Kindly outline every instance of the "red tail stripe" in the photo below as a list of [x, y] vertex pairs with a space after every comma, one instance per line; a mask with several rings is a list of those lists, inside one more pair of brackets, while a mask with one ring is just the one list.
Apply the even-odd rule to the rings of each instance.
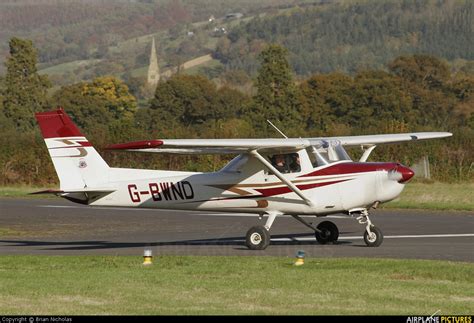
[[38, 123], [40, 127], [42, 134], [44, 138], [71, 137], [85, 137], [69, 117], [62, 109], [59, 109], [54, 111], [36, 113], [35, 116]]

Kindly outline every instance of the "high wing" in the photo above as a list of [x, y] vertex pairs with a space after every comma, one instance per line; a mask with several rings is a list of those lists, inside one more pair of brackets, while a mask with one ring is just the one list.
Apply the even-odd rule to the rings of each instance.
[[311, 145], [311, 142], [307, 139], [296, 138], [286, 139], [279, 139], [172, 139], [154, 140], [133, 142], [113, 145], [107, 147], [105, 149], [161, 153], [188, 154], [238, 154], [257, 150], [265, 152], [274, 152], [293, 151], [303, 149]]
[[321, 145], [327, 142], [337, 141], [344, 146], [371, 146], [380, 144], [397, 143], [408, 141], [414, 141], [448, 137], [453, 135], [448, 132], [421, 132], [419, 133], [387, 134], [375, 135], [351, 136], [309, 138], [298, 138], [250, 139], [170, 139], [139, 141], [110, 145], [105, 149], [114, 150], [119, 150], [160, 153], [185, 154], [238, 154], [257, 150], [261, 152], [272, 153], [287, 151], [294, 151], [308, 147], [312, 145]]

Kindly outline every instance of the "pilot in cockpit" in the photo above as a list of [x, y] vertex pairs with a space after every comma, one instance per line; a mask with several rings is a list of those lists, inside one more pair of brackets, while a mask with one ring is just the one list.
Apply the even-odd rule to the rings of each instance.
[[290, 165], [290, 171], [293, 172], [300, 172], [301, 170], [300, 159], [299, 154], [296, 153], [291, 155], [292, 159], [292, 163]]
[[281, 173], [285, 173], [287, 172], [285, 156], [283, 154], [273, 155], [273, 166]]

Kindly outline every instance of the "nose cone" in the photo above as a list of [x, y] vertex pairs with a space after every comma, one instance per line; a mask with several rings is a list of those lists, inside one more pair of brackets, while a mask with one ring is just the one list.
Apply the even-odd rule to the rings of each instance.
[[397, 182], [401, 183], [404, 183], [408, 181], [415, 175], [414, 171], [409, 168], [405, 166], [399, 165], [401, 166], [398, 166], [397, 170], [401, 175], [402, 178]]

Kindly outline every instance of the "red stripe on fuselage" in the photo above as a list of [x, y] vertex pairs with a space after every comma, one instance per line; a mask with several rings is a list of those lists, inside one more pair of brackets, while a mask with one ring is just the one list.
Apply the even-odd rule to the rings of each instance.
[[350, 174], [370, 172], [380, 171], [384, 170], [387, 171], [391, 170], [395, 168], [400, 164], [396, 163], [366, 163], [349, 162], [345, 163], [340, 163], [333, 165], [331, 165], [325, 168], [317, 170], [307, 174], [299, 176], [300, 177], [321, 176]]
[[[289, 187], [285, 186], [281, 187], [265, 189], [254, 189], [263, 195], [259, 196], [260, 197], [266, 197], [283, 194], [288, 193], [292, 191]], [[328, 182], [316, 183], [311, 184], [297, 185], [297, 187], [301, 190], [306, 190], [318, 187], [335, 184], [341, 182], [347, 181], [349, 179], [346, 179], [342, 180]]]

